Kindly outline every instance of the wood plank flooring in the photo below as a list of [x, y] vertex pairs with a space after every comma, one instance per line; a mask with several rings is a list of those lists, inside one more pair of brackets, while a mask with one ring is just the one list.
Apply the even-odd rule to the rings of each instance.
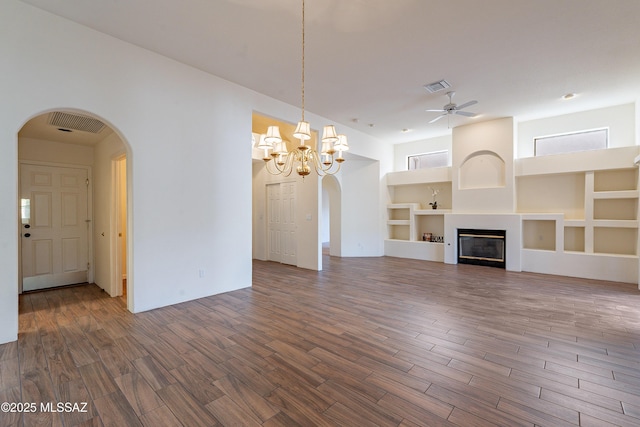
[[391, 258], [332, 258], [324, 256], [325, 271], [314, 272], [268, 262], [254, 261], [253, 287], [134, 315], [128, 312], [119, 298], [110, 298], [94, 284], [21, 295], [19, 341], [0, 346], [0, 402], [87, 402], [86, 412], [0, 413], [0, 426], [316, 426], [576, 426], [640, 426], [640, 293], [635, 285], [512, 272], [486, 267], [455, 265]]

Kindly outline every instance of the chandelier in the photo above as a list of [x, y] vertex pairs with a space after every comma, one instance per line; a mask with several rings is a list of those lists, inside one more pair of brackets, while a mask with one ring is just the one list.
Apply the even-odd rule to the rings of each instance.
[[310, 125], [305, 119], [305, 1], [302, 0], [302, 48], [301, 109], [302, 115], [293, 134], [299, 141], [296, 148], [289, 152], [286, 143], [280, 135], [279, 126], [269, 126], [266, 134], [261, 135], [258, 148], [263, 150], [263, 158], [268, 172], [274, 175], [283, 175], [288, 176], [295, 170], [303, 178], [311, 173], [312, 167], [319, 176], [332, 175], [338, 172], [344, 159], [343, 153], [349, 149], [346, 136], [342, 134], [338, 135], [334, 125], [324, 125], [320, 150], [319, 152], [308, 145], [311, 135]]

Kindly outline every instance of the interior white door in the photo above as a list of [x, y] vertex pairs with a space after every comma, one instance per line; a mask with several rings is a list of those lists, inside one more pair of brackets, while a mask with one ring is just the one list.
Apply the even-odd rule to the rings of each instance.
[[268, 246], [268, 260], [279, 262], [281, 261], [280, 234], [280, 208], [281, 204], [280, 193], [280, 184], [271, 184], [267, 186], [267, 214]]
[[296, 182], [281, 183], [281, 225], [280, 229], [281, 235], [281, 262], [286, 264], [297, 265], [296, 215]]
[[88, 188], [88, 173], [87, 169], [40, 165], [22, 164], [20, 172], [22, 271], [23, 291], [27, 291], [71, 284], [87, 282], [88, 277]]
[[293, 265], [297, 264], [296, 245], [296, 182], [267, 185], [267, 205], [268, 255], [269, 260]]

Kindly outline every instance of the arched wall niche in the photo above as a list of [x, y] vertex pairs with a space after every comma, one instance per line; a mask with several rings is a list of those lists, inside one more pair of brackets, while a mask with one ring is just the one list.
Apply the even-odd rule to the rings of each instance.
[[506, 164], [503, 158], [493, 151], [487, 150], [481, 150], [473, 153], [466, 157], [460, 166], [458, 185], [459, 189], [502, 188], [506, 186]]

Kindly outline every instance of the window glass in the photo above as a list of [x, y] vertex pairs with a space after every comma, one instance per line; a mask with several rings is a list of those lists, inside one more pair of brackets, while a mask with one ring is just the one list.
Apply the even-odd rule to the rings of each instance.
[[408, 170], [422, 169], [426, 168], [443, 167], [448, 166], [448, 151], [438, 151], [434, 152], [412, 155], [408, 156], [408, 164], [407, 166]]
[[565, 134], [535, 138], [534, 140], [535, 156], [539, 156], [592, 150], [605, 149], [608, 147], [608, 129], [596, 129]]
[[30, 199], [28, 199], [22, 198], [20, 201], [21, 221], [22, 225], [31, 223], [30, 222]]

